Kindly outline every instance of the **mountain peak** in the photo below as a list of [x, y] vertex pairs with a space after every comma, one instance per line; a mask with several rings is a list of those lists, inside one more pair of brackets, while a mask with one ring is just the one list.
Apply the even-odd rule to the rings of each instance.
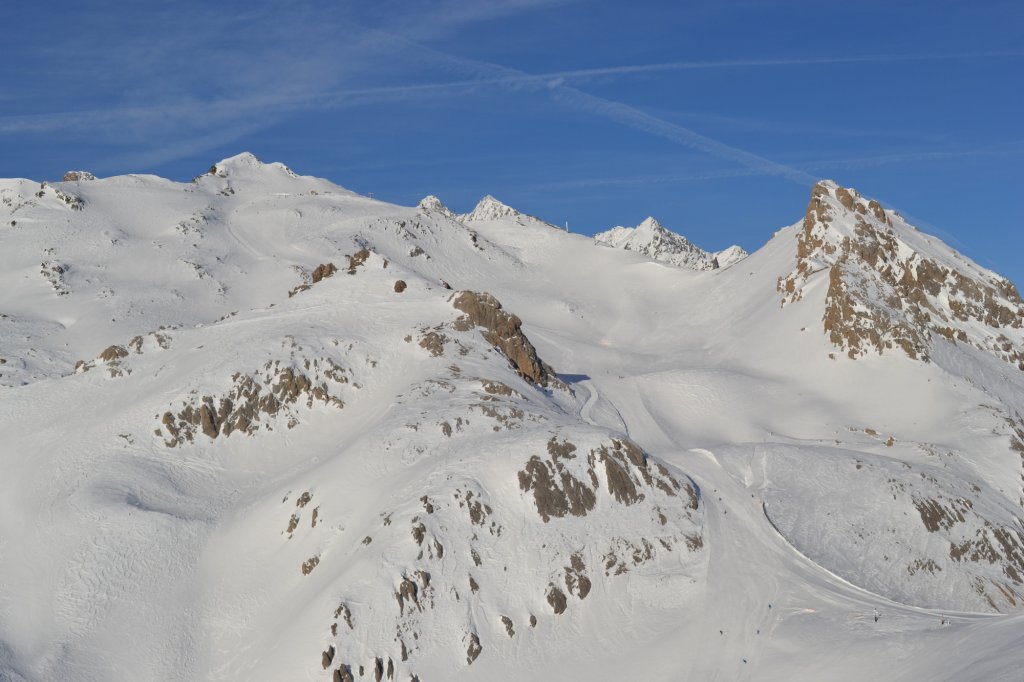
[[455, 214], [435, 195], [428, 195], [421, 199], [417, 206], [420, 211], [427, 212], [435, 212], [440, 213], [449, 218], [455, 218]]
[[510, 221], [522, 226], [533, 226], [560, 229], [542, 219], [522, 212], [500, 201], [491, 195], [486, 195], [477, 204], [471, 212], [455, 216], [457, 220], [465, 222], [479, 221], [483, 222], [496, 221]]
[[522, 215], [520, 212], [498, 200], [491, 195], [486, 195], [480, 200], [472, 211], [466, 214], [459, 216], [463, 221], [486, 221], [497, 220], [505, 218], [515, 218]]
[[732, 246], [720, 252], [708, 252], [693, 244], [689, 239], [666, 228], [655, 218], [649, 216], [634, 228], [620, 226], [594, 236], [595, 241], [611, 246], [644, 254], [654, 259], [684, 268], [696, 270], [711, 270], [728, 265], [744, 257], [748, 254], [738, 246]]
[[259, 168], [266, 165], [250, 152], [246, 151], [224, 159], [214, 165], [226, 169], [243, 167], [244, 168]]
[[97, 179], [91, 172], [82, 170], [70, 170], [65, 172], [61, 180], [65, 182], [90, 181]]
[[269, 170], [282, 172], [292, 177], [297, 177], [293, 171], [283, 164], [277, 162], [265, 163], [250, 152], [244, 152], [224, 159], [210, 167], [206, 174], [221, 177], [227, 177], [240, 174], [244, 175]]
[[637, 230], [650, 231], [654, 231], [658, 230], [667, 231], [667, 229], [655, 218], [651, 216], [647, 216], [635, 229]]
[[924, 235], [893, 211], [886, 211], [878, 202], [829, 180], [816, 183], [797, 236], [796, 269], [777, 280], [784, 304], [800, 301], [807, 285], [827, 271], [828, 285], [823, 323], [830, 340], [852, 358], [899, 347], [912, 358], [928, 360], [937, 334], [954, 343], [965, 343], [988, 352], [1024, 369], [1024, 305], [1013, 283], [963, 257], [940, 240]]

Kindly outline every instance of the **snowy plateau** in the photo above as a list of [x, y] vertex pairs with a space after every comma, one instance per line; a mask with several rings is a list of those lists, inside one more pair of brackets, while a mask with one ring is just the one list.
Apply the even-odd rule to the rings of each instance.
[[1024, 674], [1024, 308], [1015, 287], [856, 191], [823, 180], [760, 250], [708, 253], [652, 221], [591, 238], [567, 232], [487, 197], [471, 213], [456, 215], [434, 196], [411, 208], [388, 204], [242, 153], [184, 184], [142, 174], [99, 179], [77, 170], [58, 182], [0, 179], [0, 681], [365, 680], [1020, 680]]

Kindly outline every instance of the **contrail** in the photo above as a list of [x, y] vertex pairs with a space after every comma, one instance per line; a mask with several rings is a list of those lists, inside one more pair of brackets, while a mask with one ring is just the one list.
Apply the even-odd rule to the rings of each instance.
[[[995, 157], [1024, 155], [1024, 148], [1009, 148], [1005, 146], [998, 148], [988, 148], [971, 150], [903, 153], [866, 157], [824, 159], [802, 162], [801, 166], [806, 169], [850, 169], [872, 167], [906, 162], [940, 160], [976, 157]], [[574, 188], [697, 181], [747, 177], [772, 174], [770, 168], [760, 168], [752, 167], [692, 172], [694, 173], [602, 177], [550, 182], [536, 188]]]
[[[566, 84], [566, 80], [579, 77], [632, 72], [695, 68], [719, 68], [749, 66], [799, 65], [842, 63], [1008, 57], [1024, 55], [1024, 51], [977, 52], [943, 55], [933, 54], [847, 56], [827, 58], [740, 60], [709, 62], [675, 62], [649, 65], [612, 67], [533, 74], [500, 65], [452, 55], [388, 33], [380, 32], [383, 36], [446, 61], [459, 70], [468, 71], [481, 77], [459, 82], [458, 86], [477, 86], [488, 84], [524, 86], [536, 90], [547, 90], [555, 100], [591, 114], [598, 115], [624, 125], [739, 164], [759, 174], [776, 175], [805, 186], [816, 182], [818, 178], [802, 170], [727, 144], [680, 125], [659, 118], [624, 103], [589, 94]], [[415, 86], [424, 90], [435, 86]]]
[[943, 54], [908, 54], [858, 55], [812, 58], [771, 58], [709, 61], [681, 61], [636, 65], [629, 65], [570, 70], [534, 76], [537, 78], [576, 78], [611, 75], [626, 75], [640, 73], [668, 71], [755, 67], [828, 65], [837, 64], [878, 63], [922, 61], [943, 61], [967, 59], [983, 59], [1024, 56], [1024, 51], [1002, 51], [972, 52]]
[[[753, 67], [796, 66], [913, 61], [936, 61], [1024, 56], [1024, 51], [995, 51], [946, 54], [901, 54], [804, 58], [793, 58], [705, 61], [683, 61], [556, 71], [539, 74], [531, 74], [483, 62], [472, 62], [475, 67], [486, 66], [485, 72], [492, 74], [498, 69], [501, 75], [445, 82], [341, 89], [286, 96], [262, 95], [208, 101], [202, 108], [207, 117], [220, 111], [239, 109], [255, 109], [281, 113], [306, 109], [313, 105], [333, 107], [351, 106], [377, 99], [398, 99], [492, 86], [525, 86], [537, 89], [557, 89], [566, 85], [563, 81], [596, 77], [673, 71]], [[0, 133], [42, 132], [77, 124], [98, 125], [119, 125], [122, 119], [138, 120], [194, 115], [197, 107], [194, 102], [178, 106], [109, 108], [0, 117]], [[415, 44], [411, 44], [450, 59], [461, 59]], [[464, 67], [470, 60], [463, 60]]]
[[484, 75], [483, 79], [472, 80], [478, 84], [481, 80], [496, 83], [522, 84], [535, 90], [546, 90], [557, 101], [592, 115], [597, 115], [637, 130], [658, 136], [684, 146], [758, 170], [766, 174], [785, 178], [804, 186], [816, 183], [817, 178], [801, 170], [719, 141], [680, 125], [656, 117], [624, 103], [595, 96], [565, 84], [565, 78], [547, 74], [543, 77], [529, 74], [512, 68], [453, 55], [394, 36], [390, 38], [449, 62], [454, 67]]
[[652, 134], [717, 157], [732, 161], [763, 174], [780, 176], [803, 185], [815, 183], [819, 179], [802, 170], [732, 146], [677, 124], [658, 118], [625, 104], [591, 95], [571, 87], [561, 86], [552, 91], [555, 99], [638, 130]]

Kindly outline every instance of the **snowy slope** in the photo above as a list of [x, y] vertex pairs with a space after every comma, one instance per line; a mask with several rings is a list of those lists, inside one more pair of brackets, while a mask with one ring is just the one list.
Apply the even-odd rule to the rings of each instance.
[[681, 267], [696, 270], [710, 270], [728, 266], [744, 258], [748, 255], [743, 249], [737, 246], [731, 246], [718, 252], [708, 252], [698, 247], [683, 236], [667, 229], [652, 217], [648, 217], [636, 227], [615, 227], [610, 230], [593, 235], [596, 241], [617, 248], [625, 249], [646, 255], [653, 259]]
[[827, 182], [816, 187], [805, 219], [777, 232], [764, 247], [726, 269], [685, 270], [567, 233], [489, 199], [461, 217], [430, 196], [413, 208], [384, 204], [243, 153], [185, 184], [144, 176], [40, 182], [0, 181], [0, 546], [0, 680], [719, 679], [1016, 679], [1022, 661], [1024, 384], [1018, 364], [1019, 302], [1011, 285], [850, 191]]

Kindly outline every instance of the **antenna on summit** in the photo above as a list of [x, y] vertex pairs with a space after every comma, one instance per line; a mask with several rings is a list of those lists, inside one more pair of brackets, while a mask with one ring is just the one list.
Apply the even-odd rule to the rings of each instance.
[[565, 221], [565, 231], [568, 232], [569, 232], [569, 222], [567, 221]]

